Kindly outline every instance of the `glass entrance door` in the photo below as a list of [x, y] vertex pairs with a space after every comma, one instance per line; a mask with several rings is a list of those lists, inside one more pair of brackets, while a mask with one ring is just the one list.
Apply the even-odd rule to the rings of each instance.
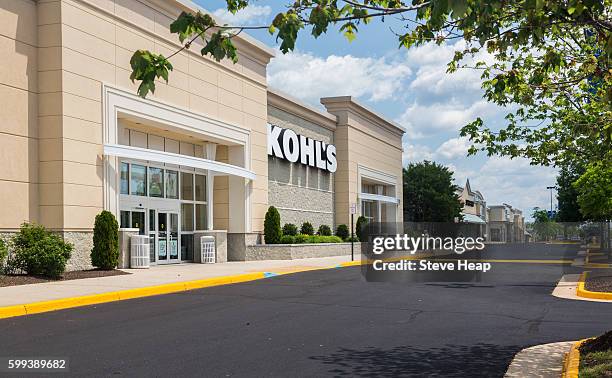
[[178, 251], [178, 213], [166, 212], [157, 212], [157, 264], [177, 263], [180, 262]]

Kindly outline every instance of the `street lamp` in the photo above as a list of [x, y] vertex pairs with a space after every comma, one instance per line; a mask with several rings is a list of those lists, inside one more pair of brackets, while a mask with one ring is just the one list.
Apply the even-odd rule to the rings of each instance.
[[547, 189], [550, 190], [550, 213], [549, 218], [551, 218], [552, 220], [553, 212], [553, 189], [556, 189], [556, 186], [547, 186]]

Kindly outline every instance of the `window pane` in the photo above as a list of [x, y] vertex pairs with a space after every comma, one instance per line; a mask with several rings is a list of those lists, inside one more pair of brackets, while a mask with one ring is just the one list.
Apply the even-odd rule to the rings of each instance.
[[139, 165], [132, 164], [131, 169], [131, 176], [130, 187], [132, 195], [136, 195], [145, 196], [146, 194], [146, 177], [147, 179], [146, 167]]
[[292, 164], [292, 184], [298, 186], [304, 187], [306, 184], [306, 169], [304, 165], [300, 164]]
[[120, 211], [120, 228], [129, 228], [130, 226], [130, 222], [129, 215], [130, 215], [129, 211]]
[[166, 198], [174, 199], [178, 199], [178, 172], [176, 171], [171, 171], [167, 170], [166, 173]]
[[196, 174], [195, 177], [195, 195], [196, 201], [206, 201], [206, 176]]
[[193, 200], [193, 174], [189, 173], [181, 172], [181, 199], [186, 200]]
[[319, 177], [319, 189], [322, 190], [326, 191], [330, 191], [330, 173], [322, 171], [321, 170]]
[[143, 212], [132, 212], [131, 215], [131, 228], [135, 228], [139, 229], [139, 235], [144, 235], [145, 233], [145, 213]]
[[181, 260], [186, 261], [191, 261], [193, 260], [194, 246], [194, 235], [192, 234], [182, 234], [181, 237]]
[[202, 204], [196, 204], [196, 230], [206, 230], [207, 228], [206, 220], [207, 214], [206, 205]]
[[159, 168], [149, 167], [149, 195], [152, 197], [163, 197], [164, 180], [163, 173], [163, 169]]
[[194, 209], [193, 204], [189, 203], [181, 203], [181, 231], [194, 231], [194, 215], [193, 213]]
[[129, 194], [129, 167], [128, 163], [121, 162], [120, 173], [120, 193], [123, 194]]
[[318, 183], [319, 169], [311, 167], [308, 167], [308, 188], [317, 189], [318, 187]]

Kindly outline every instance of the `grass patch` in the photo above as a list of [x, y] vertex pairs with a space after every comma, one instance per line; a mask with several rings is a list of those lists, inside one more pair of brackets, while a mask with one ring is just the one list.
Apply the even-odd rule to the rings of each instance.
[[588, 353], [580, 357], [579, 378], [607, 378], [612, 377], [612, 350], [608, 350], [606, 351], [594, 352]]

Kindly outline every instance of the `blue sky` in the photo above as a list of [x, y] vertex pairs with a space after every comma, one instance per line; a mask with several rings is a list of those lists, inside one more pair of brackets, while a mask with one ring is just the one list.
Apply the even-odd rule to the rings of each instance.
[[[270, 86], [280, 89], [310, 104], [322, 108], [318, 99], [324, 96], [351, 95], [386, 117], [403, 125], [407, 130], [404, 140], [404, 164], [428, 159], [449, 166], [455, 173], [456, 184], [463, 185], [468, 177], [473, 189], [480, 190], [489, 204], [507, 203], [522, 209], [527, 217], [534, 206], [549, 208], [549, 193], [545, 187], [555, 183], [556, 171], [551, 168], [530, 166], [526, 160], [489, 157], [482, 155], [467, 157], [468, 140], [459, 137], [459, 128], [477, 117], [482, 117], [489, 126], [500, 127], [507, 110], [488, 103], [482, 98], [479, 73], [469, 70], [446, 75], [446, 65], [461, 43], [438, 46], [432, 44], [410, 49], [398, 48], [397, 38], [392, 31], [402, 31], [405, 25], [396, 18], [387, 18], [384, 23], [379, 21], [360, 27], [357, 39], [350, 43], [339, 33], [332, 31], [316, 40], [306, 31], [301, 34], [294, 52], [284, 55], [279, 51], [268, 67], [268, 82]], [[261, 0], [234, 16], [227, 13], [224, 0], [196, 0], [198, 4], [233, 25], [268, 25], [288, 0]], [[266, 31], [250, 31], [251, 35], [275, 49], [279, 45]], [[483, 59], [491, 58], [482, 54]]]

